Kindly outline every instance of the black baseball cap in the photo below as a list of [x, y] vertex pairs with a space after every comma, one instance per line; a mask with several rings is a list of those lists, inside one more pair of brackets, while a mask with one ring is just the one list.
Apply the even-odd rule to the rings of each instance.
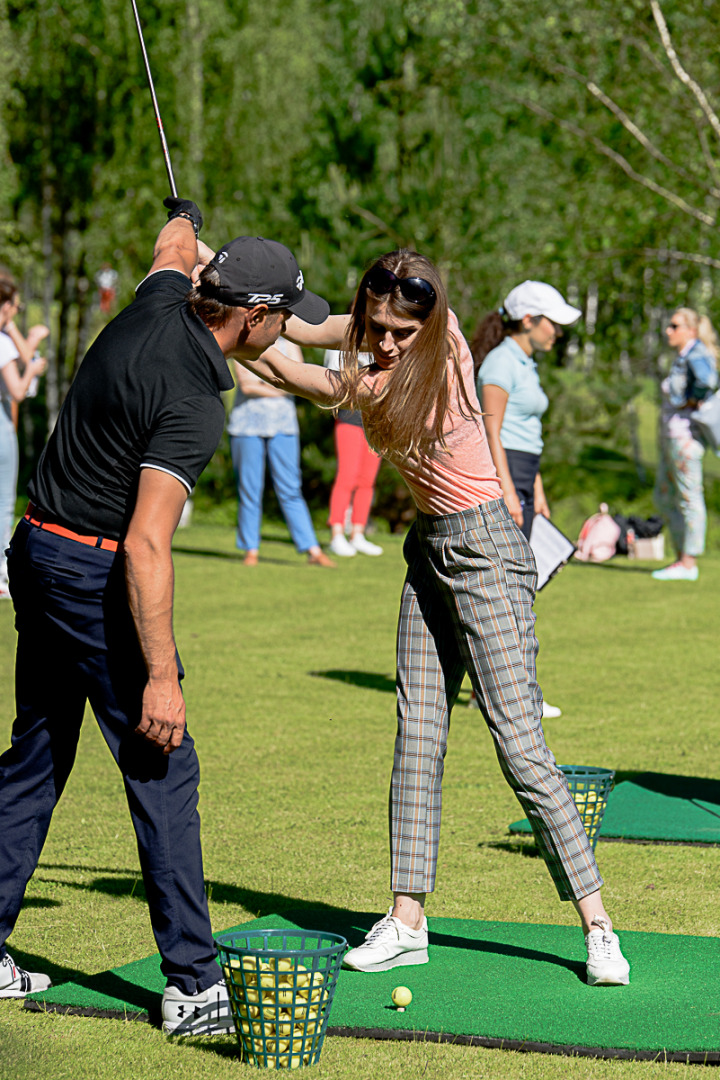
[[208, 265], [216, 269], [220, 277], [219, 287], [203, 281], [200, 291], [230, 306], [252, 307], [263, 302], [270, 308], [288, 310], [310, 324], [321, 324], [330, 313], [330, 306], [324, 299], [305, 288], [303, 275], [292, 252], [281, 243], [259, 237], [244, 236], [232, 240], [220, 248]]

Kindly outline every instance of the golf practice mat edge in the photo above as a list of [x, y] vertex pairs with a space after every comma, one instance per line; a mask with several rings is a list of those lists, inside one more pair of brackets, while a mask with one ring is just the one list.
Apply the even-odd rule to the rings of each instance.
[[[585, 951], [581, 932], [576, 927], [430, 918], [430, 964], [371, 974], [341, 971], [327, 1035], [396, 1040], [416, 1039], [565, 1055], [720, 1064], [720, 1027], [711, 1012], [720, 995], [720, 951], [714, 938], [621, 931], [622, 947], [632, 967], [629, 987], [588, 987], [585, 981]], [[27, 998], [24, 1006], [30, 1010], [159, 1022], [160, 1000], [164, 984], [158, 955], [61, 985]], [[360, 943], [376, 915], [328, 909], [296, 911], [262, 917], [232, 929], [239, 931], [301, 928], [341, 933], [353, 946]], [[414, 1000], [403, 1014], [390, 1005], [390, 991], [400, 983], [411, 988]], [[701, 986], [696, 977], [698, 969], [705, 973]]]

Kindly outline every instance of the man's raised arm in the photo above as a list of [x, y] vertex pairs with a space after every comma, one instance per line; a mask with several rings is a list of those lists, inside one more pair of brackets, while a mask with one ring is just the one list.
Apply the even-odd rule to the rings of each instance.
[[199, 261], [198, 244], [197, 238], [203, 222], [201, 212], [193, 201], [169, 197], [164, 200], [164, 204], [168, 209], [168, 222], [161, 231], [156, 241], [150, 274], [160, 270], [175, 269], [190, 278]]

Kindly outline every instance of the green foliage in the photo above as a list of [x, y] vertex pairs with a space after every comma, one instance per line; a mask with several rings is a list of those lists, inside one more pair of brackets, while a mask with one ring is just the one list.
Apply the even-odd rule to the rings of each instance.
[[[716, 226], [720, 176], [716, 31], [711, 6], [665, 1], [662, 9], [681, 65], [707, 97], [679, 79], [646, 0], [578, 6], [573, 0], [541, 0], [521, 8], [512, 0], [390, 0], [381, 6], [346, 0], [280, 2], [276, 0], [143, 0], [140, 13], [178, 187], [202, 205], [210, 244], [244, 232], [278, 236], [296, 250], [308, 282], [342, 312], [364, 265], [383, 251], [404, 244], [424, 251], [442, 267], [452, 302], [467, 332], [517, 282], [531, 276], [552, 281], [586, 312], [548, 379], [553, 411], [548, 418], [547, 463], [551, 474], [598, 446], [634, 455], [632, 406], [640, 380], [656, 373], [665, 313], [680, 301], [714, 312], [714, 280], [720, 261]], [[165, 218], [161, 203], [167, 184], [131, 8], [125, 0], [0, 0], [0, 258], [23, 276], [27, 298], [43, 298], [43, 315], [50, 320], [61, 397], [99, 320], [92, 306], [94, 275], [105, 261], [120, 271], [119, 302], [126, 303], [149, 264], [154, 236]], [[303, 417], [309, 497], [326, 499], [332, 459], [328, 423]], [[212, 498], [225, 498], [231, 483], [222, 454], [204, 483]]]

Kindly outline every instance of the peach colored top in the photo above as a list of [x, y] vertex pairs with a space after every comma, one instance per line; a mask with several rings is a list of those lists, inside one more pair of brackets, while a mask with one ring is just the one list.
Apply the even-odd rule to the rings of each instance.
[[[449, 311], [448, 330], [457, 343], [462, 379], [468, 399], [477, 411], [477, 415], [469, 419], [460, 410], [469, 411], [458, 391], [457, 380], [454, 373], [450, 375], [450, 406], [444, 429], [447, 449], [437, 447], [429, 454], [423, 454], [417, 462], [394, 462], [421, 512], [434, 516], [442, 516], [470, 509], [481, 503], [502, 498], [502, 490], [492, 458], [480, 412], [475, 386], [472, 355], [454, 313]], [[370, 389], [385, 373], [377, 369], [366, 373], [364, 380]]]

